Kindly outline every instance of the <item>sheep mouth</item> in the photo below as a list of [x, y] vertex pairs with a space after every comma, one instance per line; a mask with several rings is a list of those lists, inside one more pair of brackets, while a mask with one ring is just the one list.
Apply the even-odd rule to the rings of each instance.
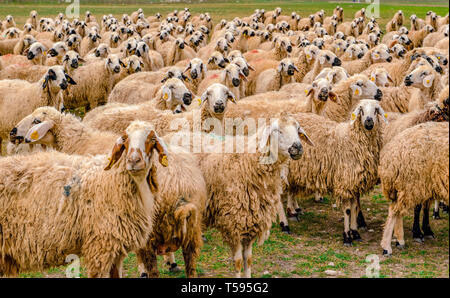
[[328, 100], [329, 94], [327, 93], [321, 93], [318, 95], [318, 99], [321, 101], [326, 102]]
[[388, 61], [386, 62], [391, 62], [392, 61], [392, 57], [391, 56], [386, 59]]
[[232, 79], [232, 83], [234, 87], [239, 87], [240, 83], [240, 80], [238, 79]]
[[375, 94], [374, 99], [380, 101], [382, 98], [383, 94], [381, 90], [379, 89], [377, 89], [376, 96]]
[[291, 159], [295, 160], [299, 160], [301, 157], [303, 153], [304, 152], [300, 152], [296, 153], [289, 153]]
[[332, 64], [332, 66], [341, 66], [341, 64], [342, 64], [340, 59], [339, 58], [335, 58]]
[[406, 78], [405, 78], [404, 82], [406, 86], [410, 86], [414, 83], [410, 80], [412, 79]]
[[215, 106], [214, 109], [214, 113], [219, 114], [223, 114], [225, 109], [225, 107], [223, 106]]

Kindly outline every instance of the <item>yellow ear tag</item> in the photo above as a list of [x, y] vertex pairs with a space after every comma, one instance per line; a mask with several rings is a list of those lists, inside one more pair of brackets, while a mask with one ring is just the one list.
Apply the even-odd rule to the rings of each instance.
[[37, 140], [39, 137], [39, 133], [36, 131], [34, 131], [30, 136], [31, 139], [33, 140]]
[[354, 113], [352, 113], [351, 118], [351, 120], [355, 120], [356, 118], [356, 114]]
[[354, 93], [356, 94], [354, 95], [359, 95], [359, 89], [356, 89]]
[[308, 90], [306, 88], [305, 90], [305, 94], [308, 94]]
[[384, 115], [384, 117], [387, 119], [388, 116], [386, 112]]
[[168, 94], [166, 93], [164, 93], [163, 98], [165, 100], [169, 99], [168, 98]]
[[430, 84], [430, 80], [425, 81], [428, 83], [426, 84]]
[[339, 48], [338, 46], [337, 51], [340, 51], [340, 47]]
[[162, 158], [161, 163], [163, 166], [167, 167], [168, 165], [168, 160], [166, 155], [165, 154]]
[[440, 60], [442, 58], [438, 56], [437, 59]]
[[307, 59], [310, 59], [312, 57], [308, 54], [306, 55]]
[[379, 59], [377, 58], [381, 57], [377, 54], [375, 54], [375, 58]]
[[43, 55], [47, 55], [47, 52], [45, 51], [44, 50]]
[[188, 80], [187, 76], [185, 79], [186, 83]]
[[202, 101], [201, 102], [201, 98], [197, 98], [198, 104], [199, 105], [201, 105]]
[[375, 77], [372, 76], [371, 79], [371, 81], [375, 81]]

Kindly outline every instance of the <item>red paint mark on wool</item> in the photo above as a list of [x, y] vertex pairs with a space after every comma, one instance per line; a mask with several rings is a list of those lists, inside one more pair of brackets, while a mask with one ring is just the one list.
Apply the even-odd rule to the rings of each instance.
[[254, 54], [255, 53], [259, 53], [259, 50], [255, 49], [249, 52]]
[[219, 77], [219, 74], [213, 74], [210, 78], [210, 79], [214, 79]]

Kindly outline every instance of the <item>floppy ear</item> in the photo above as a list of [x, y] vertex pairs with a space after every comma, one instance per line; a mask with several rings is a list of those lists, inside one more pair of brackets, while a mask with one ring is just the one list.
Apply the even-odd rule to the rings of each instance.
[[48, 73], [45, 77], [42, 87], [44, 90], [48, 85], [49, 77]]
[[423, 84], [426, 88], [430, 88], [433, 84], [434, 79], [434, 75], [430, 75], [426, 76], [423, 80]]
[[161, 89], [161, 98], [166, 101], [170, 101], [172, 98], [172, 93], [170, 89], [171, 88], [169, 88], [165, 86], [164, 85]]
[[255, 69], [249, 64], [247, 64], [247, 66], [250, 70], [255, 71]]
[[68, 83], [72, 85], [76, 85], [77, 83], [66, 73], [65, 72], [65, 76], [68, 81]]
[[246, 82], [248, 81], [246, 77], [242, 72], [243, 71], [239, 71], [239, 75], [240, 79], [241, 79]]
[[277, 120], [270, 125], [266, 126], [262, 134], [259, 146], [260, 150], [266, 147], [268, 143], [269, 139], [271, 135], [274, 131], [279, 129], [279, 125]]
[[353, 95], [358, 96], [362, 94], [362, 88], [356, 84], [352, 84], [354, 85], [351, 85], [351, 90], [352, 88]]
[[232, 93], [234, 92], [228, 91], [227, 94], [227, 96], [228, 94], [227, 99], [236, 104], [236, 98], [234, 94]]
[[387, 77], [388, 81], [392, 83], [394, 83], [390, 75], [388, 73]]
[[199, 104], [200, 105], [202, 105], [208, 98], [208, 94], [206, 90], [202, 95], [200, 100], [201, 100]]
[[112, 150], [111, 156], [110, 156], [108, 165], [106, 166], [104, 170], [106, 171], [111, 169], [111, 168], [120, 158], [122, 154], [125, 149], [125, 143], [127, 140], [127, 135], [125, 135], [123, 136], [118, 138]]
[[30, 128], [25, 137], [25, 141], [26, 139], [28, 143], [33, 143], [38, 141], [44, 137], [50, 129], [54, 127], [54, 122], [52, 121], [44, 121]]
[[67, 55], [65, 55], [63, 61], [65, 62], [69, 60], [69, 56]]
[[310, 86], [306, 89], [305, 90], [305, 95], [308, 96], [312, 94], [314, 94], [314, 88], [311, 86]]
[[314, 146], [314, 144], [303, 129], [299, 126], [298, 130], [299, 138], [304, 141], [311, 146]]
[[330, 91], [329, 94], [328, 98], [332, 101], [335, 102], [337, 102], [337, 95], [333, 92]]
[[379, 106], [376, 108], [376, 112], [381, 116], [385, 123], [388, 123], [387, 117], [387, 113], [385, 112], [381, 106]]
[[123, 61], [119, 59], [119, 64], [124, 68], [128, 67], [127, 66]]
[[283, 67], [281, 63], [280, 62], [277, 68], [277, 72], [280, 73], [282, 71]]
[[191, 69], [191, 62], [189, 62], [188, 66], [183, 70], [183, 74], [184, 73], [189, 70]]
[[209, 65], [212, 61], [213, 63], [213, 57], [210, 57], [207, 62]]
[[351, 117], [351, 124], [353, 124], [356, 120], [360, 114], [361, 110], [361, 106], [359, 106], [352, 112]]
[[80, 62], [84, 63], [87, 61], [83, 59], [84, 58], [79, 57], [78, 60]]
[[159, 138], [154, 130], [152, 130], [149, 134], [146, 141], [146, 154], [150, 156], [150, 151], [154, 148], [158, 152], [159, 156], [159, 161], [164, 167], [168, 167], [168, 162], [167, 158], [168, 156], [168, 152], [165, 143]]

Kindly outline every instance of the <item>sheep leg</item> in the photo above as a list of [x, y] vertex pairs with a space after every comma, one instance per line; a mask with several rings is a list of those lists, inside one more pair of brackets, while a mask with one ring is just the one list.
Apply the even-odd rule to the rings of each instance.
[[381, 245], [383, 249], [383, 255], [388, 255], [389, 257], [392, 253], [392, 250], [391, 243], [394, 226], [397, 220], [397, 215], [394, 214], [393, 208], [393, 204], [389, 205], [389, 210], [388, 217], [385, 224], [382, 241], [381, 240]]
[[158, 277], [159, 275], [158, 269], [157, 266], [157, 257], [154, 249], [151, 248], [147, 246], [145, 249], [140, 249], [137, 253], [137, 258], [138, 268], [140, 273], [140, 277]]
[[439, 212], [439, 201], [437, 200], [434, 201], [434, 205], [433, 218], [436, 219], [441, 219]]
[[364, 216], [362, 212], [362, 210], [360, 202], [360, 197], [358, 194], [357, 198], [357, 202], [358, 214], [357, 219], [358, 229], [365, 230], [367, 230], [367, 225]]
[[361, 241], [362, 240], [360, 235], [358, 231], [357, 230], [357, 220], [358, 206], [357, 201], [352, 199], [351, 202], [351, 210], [350, 221], [350, 225], [352, 240], [359, 241]]
[[185, 262], [185, 265], [186, 277], [190, 278], [197, 277], [196, 268], [196, 249], [195, 244], [192, 242], [182, 249], [183, 253], [183, 257]]
[[287, 215], [290, 219], [294, 220], [299, 221], [299, 215], [302, 214], [302, 211], [299, 207], [295, 198], [293, 198], [291, 194], [287, 194]]
[[350, 224], [351, 208], [351, 204], [349, 200], [347, 200], [341, 205], [343, 205], [344, 221], [344, 230], [343, 237], [344, 245], [347, 246], [351, 246], [352, 244], [352, 239], [350, 233]]
[[242, 245], [239, 241], [236, 246], [232, 247], [232, 252], [234, 264], [235, 272], [235, 276], [236, 278], [240, 278], [241, 276], [242, 267], [243, 263], [243, 250]]
[[404, 232], [403, 223], [403, 219], [401, 216], [397, 216], [396, 219], [394, 227], [394, 236], [395, 236], [397, 240], [396, 243], [396, 247], [400, 249], [406, 248], [405, 247]]
[[13, 258], [12, 259], [9, 255], [5, 255], [2, 257], [0, 257], [0, 277], [14, 277], [18, 275], [19, 273], [19, 267]]
[[435, 239], [434, 234], [431, 229], [431, 227], [429, 221], [429, 215], [430, 201], [424, 204], [423, 215], [422, 228], [424, 235], [425, 238], [430, 239]]
[[123, 260], [126, 258], [124, 257], [126, 256], [122, 255], [118, 257], [115, 262], [112, 266], [110, 273], [110, 277], [113, 278], [122, 278], [123, 274]]
[[175, 259], [175, 255], [174, 252], [171, 252], [167, 254], [169, 255], [164, 255], [164, 261], [169, 267], [169, 271], [173, 273], [177, 273], [182, 271], [181, 270], [177, 264]]
[[4, 155], [3, 154], [2, 149], [2, 139], [0, 136], [0, 156]]
[[450, 207], [442, 202], [439, 203], [439, 204], [442, 208], [443, 209], [443, 213], [449, 214], [448, 209]]
[[251, 274], [252, 258], [252, 246], [254, 241], [251, 241], [251, 242], [245, 245], [244, 246], [243, 256], [244, 274], [244, 278], [251, 278]]
[[420, 228], [420, 214], [422, 207], [422, 205], [421, 204], [417, 204], [414, 210], [414, 216], [413, 231], [412, 229], [413, 235], [413, 239], [417, 242], [422, 243], [423, 241], [424, 236]]
[[279, 199], [277, 204], [278, 214], [280, 222], [281, 230], [283, 232], [290, 234], [290, 229], [288, 225], [288, 221], [284, 210], [282, 201]]

